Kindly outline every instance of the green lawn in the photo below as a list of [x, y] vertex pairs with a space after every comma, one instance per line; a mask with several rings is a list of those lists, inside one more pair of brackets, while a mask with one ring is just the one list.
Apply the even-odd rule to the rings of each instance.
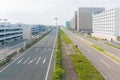
[[91, 46], [98, 50], [102, 52], [104, 51], [104, 49], [96, 45], [93, 45]]
[[[61, 31], [61, 36], [63, 40], [64, 40], [66, 44], [70, 44], [75, 52], [77, 53], [75, 54], [71, 54], [69, 55], [72, 60], [75, 67], [76, 71], [78, 74], [80, 80], [104, 80], [103, 76], [97, 71], [97, 70], [90, 62], [81, 52], [78, 48], [77, 49], [73, 43], [65, 33], [61, 30], [60, 33]], [[102, 49], [96, 46], [95, 45], [96, 48], [102, 50]]]
[[104, 80], [103, 76], [99, 73], [93, 65], [87, 60], [85, 56], [84, 57], [81, 53], [79, 54], [71, 54], [70, 56], [73, 62], [77, 72], [79, 76], [79, 79], [81, 80]]

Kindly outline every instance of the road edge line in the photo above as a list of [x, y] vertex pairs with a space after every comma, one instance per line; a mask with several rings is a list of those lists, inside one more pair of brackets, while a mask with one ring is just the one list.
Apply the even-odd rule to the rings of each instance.
[[54, 51], [55, 45], [57, 38], [58, 33], [58, 29], [57, 28], [57, 32], [55, 40], [53, 47], [52, 52], [49, 63], [47, 71], [45, 78], [45, 80], [49, 79], [48, 78], [48, 75], [50, 68], [51, 63]]

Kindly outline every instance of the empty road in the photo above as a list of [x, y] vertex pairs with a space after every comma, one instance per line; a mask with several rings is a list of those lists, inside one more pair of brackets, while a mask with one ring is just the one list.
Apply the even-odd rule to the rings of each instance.
[[27, 51], [22, 55], [14, 61], [9, 64], [0, 70], [0, 80], [49, 80], [51, 75], [51, 73], [53, 66], [53, 53], [55, 45], [57, 34], [57, 29], [55, 29], [46, 36], [42, 39], [36, 44], [33, 46]]

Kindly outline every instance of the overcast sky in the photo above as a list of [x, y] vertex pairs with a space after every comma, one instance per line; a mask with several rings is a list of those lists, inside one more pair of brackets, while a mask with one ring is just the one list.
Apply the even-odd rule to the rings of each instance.
[[55, 25], [55, 21], [54, 18], [57, 17], [58, 19], [58, 24], [60, 24], [64, 25], [66, 20], [70, 20], [72, 18], [74, 11], [78, 9], [78, 7], [106, 7], [107, 9], [110, 8], [119, 7], [120, 5], [120, 0], [0, 0], [0, 18], [5, 18], [9, 19], [9, 22], [16, 23], [14, 22], [19, 22], [31, 24], [40, 24]]

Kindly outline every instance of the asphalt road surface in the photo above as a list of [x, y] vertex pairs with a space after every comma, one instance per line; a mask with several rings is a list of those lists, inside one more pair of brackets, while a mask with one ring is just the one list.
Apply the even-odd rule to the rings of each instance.
[[[33, 39], [25, 40], [21, 39], [19, 40], [10, 42], [5, 45], [6, 48], [4, 50], [4, 45], [0, 45], [0, 60], [4, 58], [4, 57], [9, 55], [18, 50], [21, 48], [24, 48], [24, 42], [29, 43], [30, 43], [36, 38], [31, 38]], [[48, 32], [49, 31], [45, 31], [41, 33], [40, 33], [37, 35], [35, 35], [39, 37]]]
[[9, 64], [0, 70], [0, 80], [49, 80], [51, 75], [50, 71], [51, 73], [53, 66], [53, 53], [55, 45], [57, 34], [57, 29], [55, 29], [51, 32], [36, 44], [33, 46], [26, 52], [14, 61]]
[[106, 56], [94, 49], [89, 45], [87, 44], [83, 41], [76, 37], [74, 37], [76, 36], [72, 34], [74, 33], [72, 33], [67, 30], [63, 30], [70, 38], [73, 42], [74, 44], [78, 45], [78, 47], [81, 51], [87, 58], [96, 68], [100, 73], [104, 76], [105, 80], [120, 80], [120, 63], [117, 62]]
[[106, 42], [101, 40], [98, 41], [90, 39], [82, 35], [79, 35], [79, 33], [73, 33], [81, 37], [89, 42], [90, 42], [98, 46], [99, 46], [104, 49], [110, 53], [115, 55], [116, 56], [120, 58], [120, 49], [115, 48], [111, 46], [104, 44]]

